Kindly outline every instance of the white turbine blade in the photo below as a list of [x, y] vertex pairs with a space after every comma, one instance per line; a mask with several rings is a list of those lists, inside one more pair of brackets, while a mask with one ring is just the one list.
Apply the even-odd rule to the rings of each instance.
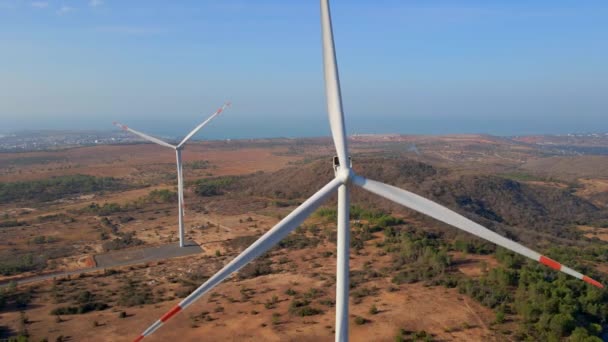
[[500, 246], [539, 262], [549, 267], [573, 276], [599, 288], [603, 288], [603, 285], [591, 278], [563, 265], [556, 261], [542, 255], [518, 243], [504, 237], [476, 223], [453, 211], [432, 201], [415, 194], [399, 188], [359, 176], [354, 176], [353, 183], [371, 192], [416, 211], [424, 214], [469, 233], [494, 243]]
[[329, 7], [328, 0], [321, 0], [321, 10], [322, 32], [324, 70], [326, 93], [327, 106], [330, 126], [334, 143], [336, 148], [336, 151], [341, 167], [351, 168], [348, 159], [348, 152], [342, 104], [338, 70], [337, 66], [330, 11]]
[[342, 184], [340, 180], [334, 179], [313, 195], [250, 246], [244, 251], [173, 308], [164, 315], [141, 334], [135, 341], [140, 341], [145, 337], [150, 335], [159, 328], [169, 319], [182, 310], [186, 308], [223, 281], [231, 274], [237, 271], [254, 259], [267, 251], [275, 245], [297, 227], [315, 210]]
[[155, 143], [164, 146], [174, 149], [177, 147], [157, 138], [148, 135], [130, 128], [128, 126], [115, 122], [113, 124], [118, 127], [125, 131], [128, 131], [134, 134], [139, 136], [144, 139]]
[[202, 123], [200, 124], [185, 137], [176, 147], [180, 148], [193, 136], [201, 129], [217, 116], [222, 113], [225, 109], [231, 105], [231, 103], [227, 102]]

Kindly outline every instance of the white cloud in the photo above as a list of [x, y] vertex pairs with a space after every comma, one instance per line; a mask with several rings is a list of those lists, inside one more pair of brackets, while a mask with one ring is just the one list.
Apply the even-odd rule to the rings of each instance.
[[93, 7], [97, 7], [102, 5], [104, 4], [104, 0], [90, 0], [89, 2], [89, 6]]
[[75, 8], [68, 6], [63, 5], [57, 12], [57, 14], [62, 15], [72, 12], [76, 9]]
[[49, 6], [48, 2], [44, 1], [35, 1], [31, 3], [31, 6], [35, 8], [40, 8], [38, 9], [47, 8]]

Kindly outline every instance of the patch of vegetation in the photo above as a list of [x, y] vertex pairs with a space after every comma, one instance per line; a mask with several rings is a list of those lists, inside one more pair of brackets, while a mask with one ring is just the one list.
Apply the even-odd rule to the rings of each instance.
[[[366, 209], [357, 205], [350, 205], [350, 220], [362, 220], [367, 221], [370, 226], [377, 226], [382, 228], [403, 224], [403, 220], [392, 216], [383, 211]], [[321, 208], [316, 211], [316, 216], [324, 218], [332, 222], [335, 222], [337, 218], [337, 211], [333, 208]]]
[[413, 283], [423, 280], [427, 280], [444, 275], [446, 270], [450, 264], [450, 259], [447, 253], [448, 248], [438, 235], [420, 231], [398, 231], [389, 227], [384, 230], [385, 237], [384, 248], [387, 253], [392, 253], [393, 259], [392, 269], [395, 273], [392, 280], [394, 284]]
[[47, 155], [27, 157], [18, 155], [20, 157], [3, 160], [5, 161], [2, 162], [6, 162], [6, 165], [19, 167], [20, 166], [26, 166], [40, 164], [46, 165], [52, 162], [68, 162], [69, 160], [65, 157], [55, 156], [51, 155]]
[[196, 160], [198, 161], [188, 162], [184, 164], [184, 168], [187, 169], [197, 170], [208, 169], [212, 167], [212, 164], [207, 160]]
[[297, 249], [301, 249], [315, 247], [320, 243], [320, 239], [314, 236], [308, 236], [306, 227], [298, 227], [294, 232], [286, 237], [277, 244], [277, 248]]
[[[569, 276], [556, 272], [536, 263], [525, 260], [521, 257], [500, 248], [496, 254], [502, 266], [493, 269], [485, 276], [479, 279], [465, 279], [458, 284], [459, 291], [470, 296], [486, 306], [498, 309], [496, 320], [504, 320], [504, 313], [512, 313], [523, 317], [517, 339], [540, 340], [559, 340], [569, 336], [572, 341], [576, 330], [576, 338], [587, 337], [591, 341], [601, 333], [601, 325], [605, 323], [608, 316], [608, 310], [604, 304], [608, 299], [608, 294]], [[587, 251], [575, 248], [562, 247], [558, 250], [550, 251], [549, 255], [559, 255], [557, 259], [582, 270], [586, 274], [591, 270], [577, 262], [573, 255], [584, 257]]]
[[75, 222], [75, 219], [63, 213], [59, 213], [57, 214], [53, 214], [38, 216], [35, 221], [42, 223], [47, 222], [60, 221], [64, 223], [68, 223]]
[[94, 302], [96, 303], [90, 303], [82, 304], [78, 306], [69, 306], [59, 307], [51, 311], [51, 315], [71, 315], [82, 314], [93, 311], [99, 311], [107, 309], [109, 306], [104, 303]]
[[272, 309], [276, 308], [276, 304], [278, 303], [278, 297], [275, 295], [273, 295], [271, 299], [267, 300], [264, 305], [266, 309]]
[[369, 310], [369, 312], [371, 315], [375, 315], [379, 313], [379, 311], [377, 307], [375, 306], [377, 305], [372, 305]]
[[245, 302], [249, 301], [256, 292], [254, 289], [248, 288], [241, 288], [240, 292], [241, 294], [241, 302]]
[[129, 188], [126, 184], [118, 179], [111, 177], [96, 177], [85, 175], [69, 175], [67, 176], [58, 176], [42, 180], [22, 181], [16, 182], [0, 183], [0, 203], [7, 203], [21, 201], [35, 201], [42, 202], [56, 200], [67, 196], [91, 193], [102, 191], [112, 191], [123, 190]]
[[88, 291], [82, 291], [74, 296], [72, 299], [75, 305], [69, 306], [65, 306], [59, 307], [51, 311], [51, 314], [56, 316], [65, 315], [71, 315], [82, 314], [93, 311], [100, 311], [109, 308], [109, 305], [101, 298]]
[[416, 341], [422, 341], [429, 342], [434, 341], [433, 335], [423, 330], [421, 331], [409, 331], [404, 329], [400, 329], [398, 333], [395, 337], [395, 342]]
[[577, 239], [578, 232], [567, 228], [571, 225], [595, 221], [605, 217], [605, 213], [592, 203], [580, 197], [576, 196], [566, 189], [533, 185], [519, 182], [515, 180], [492, 176], [480, 176], [466, 175], [457, 180], [445, 180], [433, 183], [427, 191], [432, 199], [436, 200], [440, 203], [469, 212], [488, 224], [497, 223], [502, 223], [510, 227], [526, 227], [526, 230], [509, 229], [509, 231], [517, 230], [523, 242], [533, 241], [533, 235], [529, 231], [550, 233], [555, 237]]
[[1, 222], [0, 223], [0, 228], [18, 227], [21, 226], [27, 225], [28, 224], [24, 221], [12, 220], [6, 220]]
[[41, 270], [46, 267], [46, 263], [48, 259], [47, 255], [41, 254], [28, 253], [20, 255], [9, 255], [0, 257], [0, 274], [6, 276], [18, 274], [26, 272], [35, 271]]
[[354, 303], [357, 304], [361, 302], [363, 298], [370, 296], [374, 296], [378, 295], [379, 291], [378, 287], [366, 288], [368, 287], [364, 287], [351, 292], [351, 296], [353, 300]]
[[248, 264], [244, 267], [238, 272], [238, 278], [242, 280], [243, 279], [247, 279], [254, 278], [265, 275], [272, 274], [273, 270], [271, 266], [273, 261], [267, 258], [260, 257], [256, 260]]
[[275, 313], [272, 314], [272, 323], [273, 325], [277, 325], [280, 324], [280, 319], [281, 315], [280, 314], [275, 312]]
[[239, 251], [241, 251], [248, 247], [253, 243], [260, 237], [255, 235], [250, 235], [248, 236], [239, 236], [232, 239], [228, 241], [228, 246], [232, 249]]
[[354, 321], [356, 325], [363, 325], [371, 321], [365, 318], [360, 316], [356, 316]]
[[284, 208], [296, 205], [298, 205], [300, 202], [293, 200], [274, 200], [270, 202], [271, 205], [280, 208]]
[[18, 309], [23, 309], [27, 307], [31, 301], [34, 295], [34, 288], [17, 289], [17, 283], [13, 282], [0, 289], [0, 311], [4, 308], [11, 307]]
[[120, 236], [110, 241], [107, 241], [102, 244], [104, 251], [117, 250], [144, 244], [144, 242], [138, 238], [134, 237], [135, 233], [133, 232], [126, 233], [120, 234]]
[[194, 184], [194, 190], [196, 194], [203, 197], [207, 197], [220, 195], [232, 185], [238, 178], [231, 176], [223, 177], [209, 178], [197, 180]]
[[108, 216], [120, 212], [127, 211], [130, 209], [126, 207], [121, 207], [121, 205], [117, 203], [105, 203], [101, 206], [97, 203], [94, 202], [82, 209], [82, 212], [86, 212], [101, 216]]
[[36, 244], [42, 244], [53, 243], [58, 241], [58, 238], [54, 236], [45, 236], [41, 235], [43, 236], [37, 236], [30, 240], [31, 243]]
[[323, 310], [310, 306], [311, 302], [305, 299], [294, 299], [291, 303], [289, 308], [289, 312], [294, 315], [302, 317], [309, 316], [318, 315], [323, 313]]
[[139, 282], [132, 279], [126, 278], [124, 284], [120, 287], [119, 292], [118, 304], [122, 306], [128, 307], [147, 304], [152, 304], [155, 302], [153, 293], [151, 288], [147, 284], [143, 282]]
[[310, 288], [307, 292], [303, 293], [302, 297], [309, 300], [315, 299], [319, 298], [324, 295], [324, 292], [322, 290], [312, 287], [314, 288]]
[[148, 202], [159, 203], [171, 203], [176, 201], [177, 199], [177, 192], [166, 189], [155, 189], [150, 192], [146, 197], [146, 201]]
[[485, 201], [474, 198], [468, 195], [465, 195], [456, 197], [456, 201], [457, 205], [465, 210], [472, 212], [486, 219], [491, 220], [497, 222], [504, 222], [504, 219], [498, 213], [494, 211], [487, 205]]
[[503, 173], [499, 175], [502, 177], [518, 181], [544, 181], [551, 180], [544, 177], [524, 172], [511, 172], [509, 173]]
[[351, 220], [364, 220], [368, 221], [370, 225], [375, 225], [384, 228], [389, 226], [393, 226], [405, 223], [402, 219], [396, 218], [390, 215], [383, 211], [379, 210], [373, 210], [365, 209], [359, 206], [355, 205], [351, 205], [350, 214]]
[[335, 221], [337, 217], [337, 210], [333, 208], [331, 208], [323, 207], [316, 210], [315, 215], [322, 218], [326, 218], [332, 221]]
[[486, 255], [492, 253], [496, 250], [496, 246], [490, 243], [480, 239], [467, 237], [465, 238], [459, 237], [455, 239], [453, 245], [453, 249], [459, 251], [472, 254]]
[[[495, 310], [496, 314], [495, 322], [499, 324], [512, 317], [521, 323], [514, 339], [521, 340], [536, 340], [540, 341], [587, 338], [591, 341], [598, 338], [602, 327], [608, 320], [608, 308], [604, 305], [608, 300], [608, 294], [576, 279], [550, 269], [500, 248], [493, 247], [480, 240], [457, 237], [452, 245], [448, 243], [438, 235], [409, 227], [405, 229], [390, 226], [384, 229], [385, 240], [379, 245], [394, 258], [391, 271], [394, 275], [392, 281], [397, 284], [425, 281], [429, 284], [442, 284], [448, 287], [457, 287], [460, 293], [464, 294]], [[566, 247], [549, 249], [546, 254], [559, 261], [596, 278], [597, 274], [587, 266], [591, 263], [608, 263], [608, 248], [602, 245], [590, 245], [586, 247]], [[450, 272], [451, 262], [447, 250], [458, 250], [466, 253], [485, 254], [493, 253], [500, 263], [499, 267], [494, 267], [479, 278], [468, 278], [459, 273]], [[362, 277], [363, 272], [352, 271], [351, 279], [357, 281]], [[402, 340], [413, 340], [414, 331], [402, 335]], [[353, 291], [353, 300], [363, 294]]]

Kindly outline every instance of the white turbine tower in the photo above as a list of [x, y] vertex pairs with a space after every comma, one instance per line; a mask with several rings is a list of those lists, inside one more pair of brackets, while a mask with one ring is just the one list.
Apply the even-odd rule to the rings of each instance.
[[112, 124], [124, 130], [139, 136], [144, 139], [175, 150], [176, 152], [177, 173], [178, 187], [178, 214], [179, 236], [179, 247], [185, 247], [184, 232], [184, 208], [183, 185], [184, 181], [183, 177], [182, 156], [182, 151], [187, 141], [191, 138], [201, 129], [222, 112], [231, 104], [228, 101], [208, 118], [191, 131], [181, 142], [176, 145], [173, 145], [154, 137], [148, 135], [130, 128], [128, 126], [115, 122]]
[[602, 284], [580, 273], [500, 235], [437, 203], [405, 190], [357, 175], [351, 168], [347, 145], [338, 74], [328, 0], [321, 0], [321, 13], [324, 67], [328, 114], [333, 139], [337, 154], [334, 162], [335, 178], [309, 198], [198, 288], [155, 322], [139, 336], [134, 341], [140, 341], [154, 332], [173, 316], [193, 303], [228, 277], [271, 248], [296, 228], [324, 202], [334, 191], [338, 191], [336, 309], [335, 341], [348, 341], [349, 255], [350, 238], [349, 223], [349, 185], [356, 185], [368, 191], [479, 237], [582, 280], [592, 285], [603, 288]]

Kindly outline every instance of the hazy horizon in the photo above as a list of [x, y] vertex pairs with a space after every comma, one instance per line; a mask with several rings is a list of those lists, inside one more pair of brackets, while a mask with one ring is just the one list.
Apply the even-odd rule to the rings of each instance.
[[[517, 122], [491, 122], [479, 123], [473, 118], [468, 120], [460, 119], [450, 122], [446, 119], [439, 123], [434, 119], [412, 119], [404, 117], [387, 119], [382, 122], [372, 120], [368, 122], [362, 119], [354, 128], [347, 127], [348, 135], [361, 134], [389, 134], [422, 135], [475, 134], [486, 134], [498, 136], [538, 135], [560, 135], [572, 133], [601, 133], [608, 132], [606, 128], [590, 125], [565, 125], [561, 127], [554, 125], [549, 122], [541, 122], [525, 127], [517, 127]], [[291, 138], [320, 137], [331, 136], [325, 113], [315, 118], [307, 121], [282, 118], [274, 118], [271, 125], [254, 120], [257, 116], [253, 116], [249, 122], [241, 117], [231, 117], [230, 109], [196, 135], [194, 139], [237, 139], [260, 138], [275, 138], [286, 137]], [[134, 120], [121, 122], [130, 127], [153, 135], [165, 137], [183, 137], [199, 123], [195, 121], [187, 122], [183, 119], [179, 121], [148, 122], [144, 120]], [[63, 130], [72, 131], [102, 131], [106, 132], [121, 131], [110, 123], [102, 124], [65, 125], [59, 122], [41, 127], [30, 127], [26, 125], [12, 129], [0, 128], [0, 133], [11, 133], [27, 131], [59, 131]], [[578, 126], [579, 129], [571, 129]]]
[[[3, 53], [0, 71], [0, 131], [31, 129], [83, 129], [110, 130], [115, 120], [152, 134], [182, 136], [228, 99], [234, 106], [197, 136], [214, 139], [287, 136], [328, 136], [321, 62], [318, 3], [265, 0], [254, 3], [239, 1], [132, 2], [75, 0], [67, 4], [58, 0], [40, 1], [0, 0], [0, 47]], [[555, 134], [607, 131], [608, 103], [608, 46], [603, 43], [608, 32], [608, 4], [601, 1], [576, 2], [543, 0], [532, 3], [501, 1], [409, 1], [383, 0], [374, 2], [337, 0], [331, 3], [348, 133], [454, 134], [479, 133], [498, 135]]]

